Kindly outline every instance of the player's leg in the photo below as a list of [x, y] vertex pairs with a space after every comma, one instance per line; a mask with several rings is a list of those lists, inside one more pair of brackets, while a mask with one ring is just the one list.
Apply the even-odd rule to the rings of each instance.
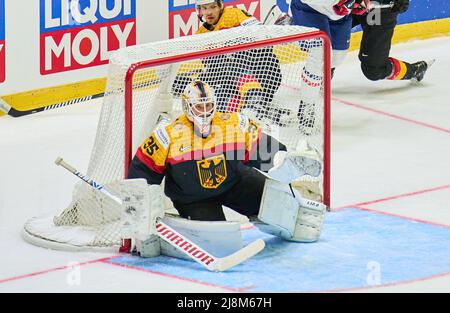
[[294, 189], [289, 185], [268, 178], [266, 182], [257, 219], [252, 219], [255, 225], [262, 231], [282, 238], [286, 240], [300, 242], [313, 242], [318, 240], [320, 236], [326, 208], [324, 204], [314, 201], [302, 198], [298, 191]]
[[410, 63], [388, 56], [390, 55], [391, 43], [395, 28], [397, 24], [397, 19], [398, 13], [387, 10], [382, 10], [380, 18], [381, 24], [372, 24], [365, 18], [361, 20], [363, 35], [359, 54], [359, 58], [361, 62], [361, 68], [363, 73], [368, 79], [373, 81], [385, 79], [392, 80], [409, 80], [414, 79], [418, 81], [422, 80], [429, 65], [426, 61], [421, 61], [414, 63]]
[[356, 27], [362, 24], [362, 22], [361, 24], [362, 19], [366, 19], [366, 15], [360, 15], [352, 14], [352, 28]]
[[241, 214], [248, 216], [255, 224], [259, 228], [263, 231], [280, 237], [286, 240], [302, 242], [312, 242], [317, 241], [320, 235], [325, 212], [326, 206], [320, 203], [302, 198], [298, 191], [292, 188], [287, 184], [270, 179], [267, 179], [264, 175], [251, 168], [242, 174], [243, 179], [228, 193], [223, 198], [223, 204], [227, 206]]
[[[320, 41], [308, 41], [308, 47], [299, 47], [306, 51], [308, 56], [305, 62], [305, 66], [302, 71], [300, 91], [301, 98], [297, 114], [299, 121], [299, 129], [307, 135], [314, 129], [315, 119], [315, 102], [319, 99], [323, 81], [323, 43]], [[307, 5], [297, 1], [291, 1], [291, 8], [294, 25], [313, 27], [317, 28], [326, 33], [331, 37], [329, 20], [328, 17], [314, 10]]]
[[[223, 257], [231, 254], [243, 248], [243, 244], [239, 222], [226, 222], [221, 203], [215, 200], [209, 201], [202, 201], [186, 204], [175, 202], [174, 205], [180, 214], [181, 218], [175, 215], [166, 214], [163, 220], [168, 226], [173, 228], [181, 234], [212, 254], [217, 257]], [[143, 257], [154, 257], [161, 254], [179, 258], [190, 259], [189, 257], [165, 241], [161, 240], [155, 235], [147, 235], [135, 240], [135, 244], [134, 253]], [[152, 197], [157, 196], [153, 192]], [[150, 208], [151, 211], [156, 208]]]
[[245, 216], [252, 216], [258, 214], [261, 202], [261, 198], [263, 193], [266, 177], [262, 174], [253, 168], [245, 166], [243, 166], [241, 170], [241, 178], [235, 186], [226, 193], [220, 197], [224, 205]]
[[329, 21], [330, 26], [331, 40], [333, 50], [332, 53], [332, 69], [336, 68], [344, 62], [348, 50], [350, 45], [350, 41], [352, 24], [352, 15], [348, 15], [337, 21]]
[[331, 37], [329, 25], [329, 20], [327, 16], [320, 13], [316, 11], [307, 5], [298, 1], [291, 1], [291, 9], [293, 21], [293, 25], [303, 26], [308, 27], [314, 27], [326, 33]]
[[377, 81], [375, 80], [385, 79], [392, 73], [393, 65], [389, 59], [389, 55], [391, 47], [391, 41], [394, 33], [394, 29], [397, 23], [397, 14], [384, 12], [383, 10], [380, 17], [381, 24], [377, 25], [377, 24], [370, 25], [366, 15], [362, 15], [361, 24], [363, 32], [362, 37], [359, 54], [359, 58], [361, 62], [361, 68], [364, 75], [370, 80]]
[[268, 103], [272, 102], [274, 95], [278, 90], [282, 80], [282, 76], [281, 72], [280, 63], [278, 59], [274, 53], [272, 48], [264, 48], [257, 51], [253, 69], [256, 77], [261, 84], [264, 92], [265, 102]]
[[181, 217], [192, 220], [205, 221], [226, 221], [223, 211], [221, 203], [217, 200], [213, 199], [211, 200], [206, 200], [190, 203], [182, 203], [175, 201], [174, 204], [175, 209], [178, 211]]

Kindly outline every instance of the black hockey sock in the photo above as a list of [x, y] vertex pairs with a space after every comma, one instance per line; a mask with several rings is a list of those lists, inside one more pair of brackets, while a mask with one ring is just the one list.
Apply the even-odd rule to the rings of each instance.
[[424, 61], [420, 61], [412, 64], [393, 58], [388, 58], [392, 64], [393, 69], [391, 75], [386, 78], [389, 80], [407, 80], [416, 79], [417, 81], [421, 81], [427, 69], [427, 63]]

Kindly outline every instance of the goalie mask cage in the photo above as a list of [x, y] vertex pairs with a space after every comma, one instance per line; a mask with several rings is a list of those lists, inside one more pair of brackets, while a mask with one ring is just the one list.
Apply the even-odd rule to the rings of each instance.
[[[322, 173], [319, 178], [305, 177], [296, 185], [316, 184], [319, 196], [325, 204], [330, 205], [330, 43], [326, 34], [315, 29], [296, 26], [267, 26], [259, 25], [231, 29], [129, 47], [115, 52], [110, 58], [107, 85], [87, 174], [113, 191], [124, 193], [118, 182], [125, 177], [132, 158], [136, 150], [158, 123], [167, 123], [182, 113], [180, 95], [186, 85], [195, 79], [200, 79], [210, 84], [216, 90], [217, 110], [224, 112], [239, 112], [258, 122], [266, 132], [287, 146], [288, 151], [314, 149], [323, 165]], [[32, 218], [26, 222], [22, 234], [27, 241], [43, 247], [66, 250], [105, 250], [116, 251], [121, 243], [121, 208], [82, 181], [75, 186], [71, 202], [67, 208], [55, 216]]]

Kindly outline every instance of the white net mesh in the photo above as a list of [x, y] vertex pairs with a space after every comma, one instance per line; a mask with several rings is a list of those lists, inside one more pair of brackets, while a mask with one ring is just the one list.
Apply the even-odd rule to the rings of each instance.
[[[317, 149], [319, 159], [324, 157], [323, 143], [324, 139], [324, 100], [323, 91], [324, 69], [324, 44], [321, 38], [294, 41], [290, 39], [279, 44], [183, 61], [185, 57], [196, 53], [234, 47], [238, 50], [243, 44], [266, 42], [273, 39], [308, 33], [315, 30], [297, 26], [253, 26], [242, 28], [235, 28], [202, 35], [198, 35], [130, 47], [116, 52], [110, 59], [107, 86], [87, 175], [104, 184], [124, 179], [126, 153], [125, 148], [125, 75], [133, 64], [165, 57], [175, 57], [171, 63], [137, 70], [133, 77], [132, 108], [132, 140], [131, 145], [133, 153], [160, 120], [169, 121], [181, 112], [180, 94], [186, 85], [195, 79], [200, 79], [215, 87], [219, 112], [240, 112], [259, 122], [265, 131], [283, 143], [291, 150]], [[90, 247], [119, 245], [121, 236], [116, 222], [120, 217], [120, 208], [114, 207], [89, 186], [81, 184], [75, 187], [72, 204], [54, 219], [52, 227], [84, 227], [93, 238], [88, 243], [76, 244]], [[321, 197], [323, 176], [315, 179], [305, 178], [317, 186], [318, 199]], [[45, 239], [48, 234], [37, 233], [30, 225], [24, 228], [29, 235]]]

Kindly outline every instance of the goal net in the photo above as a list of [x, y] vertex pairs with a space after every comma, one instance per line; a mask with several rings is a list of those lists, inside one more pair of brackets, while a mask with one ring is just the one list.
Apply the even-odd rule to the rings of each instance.
[[[323, 172], [318, 178], [304, 177], [294, 184], [305, 196], [329, 204], [330, 122], [330, 45], [326, 35], [314, 29], [297, 26], [257, 26], [234, 28], [206, 34], [190, 36], [129, 47], [116, 52], [110, 57], [107, 85], [87, 175], [113, 190], [120, 191], [120, 181], [125, 178], [132, 158], [137, 149], [158, 123], [169, 123], [182, 113], [180, 96], [186, 85], [197, 78], [208, 83], [215, 88], [218, 110], [222, 112], [239, 112], [258, 122], [264, 131], [285, 144], [290, 151], [313, 149], [323, 164]], [[68, 250], [115, 250], [120, 244], [120, 208], [86, 184], [81, 183], [75, 186], [72, 200], [68, 207], [55, 216], [34, 218], [26, 222], [23, 233], [26, 240], [40, 246]]]

